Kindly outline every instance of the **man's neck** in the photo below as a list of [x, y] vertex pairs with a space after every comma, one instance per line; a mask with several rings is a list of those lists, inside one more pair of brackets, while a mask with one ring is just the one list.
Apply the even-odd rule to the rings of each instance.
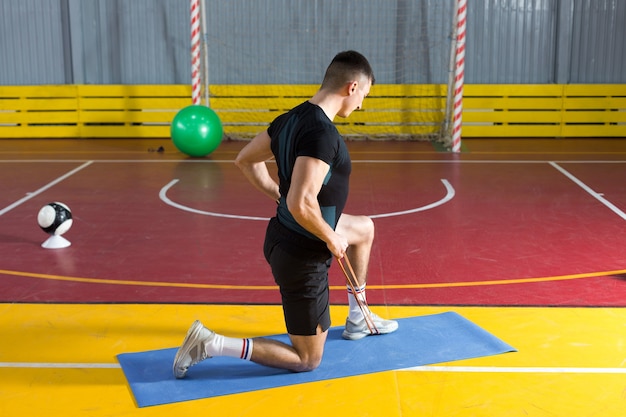
[[320, 89], [309, 101], [311, 103], [316, 105], [320, 107], [331, 121], [335, 118], [341, 107], [341, 97], [334, 93], [330, 93], [326, 91]]

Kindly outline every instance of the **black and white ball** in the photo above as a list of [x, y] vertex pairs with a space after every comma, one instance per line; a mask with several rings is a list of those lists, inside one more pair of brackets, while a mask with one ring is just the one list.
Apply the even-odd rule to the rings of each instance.
[[73, 222], [70, 208], [65, 204], [58, 202], [52, 202], [42, 207], [37, 216], [39, 226], [40, 226], [43, 231], [51, 235], [58, 236], [62, 235], [68, 231], [72, 225]]

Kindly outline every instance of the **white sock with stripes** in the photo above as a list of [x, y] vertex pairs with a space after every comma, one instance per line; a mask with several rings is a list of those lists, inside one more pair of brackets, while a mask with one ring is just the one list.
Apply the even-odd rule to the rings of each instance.
[[227, 337], [216, 334], [212, 342], [204, 347], [208, 356], [227, 356], [247, 360], [251, 360], [253, 347], [253, 339], [246, 339]]
[[[363, 320], [363, 314], [361, 310], [350, 286], [347, 286], [349, 307], [349, 312], [348, 317], [350, 321], [357, 323]], [[366, 296], [365, 291], [366, 285], [356, 288], [356, 296], [360, 297], [360, 300], [366, 300]]]

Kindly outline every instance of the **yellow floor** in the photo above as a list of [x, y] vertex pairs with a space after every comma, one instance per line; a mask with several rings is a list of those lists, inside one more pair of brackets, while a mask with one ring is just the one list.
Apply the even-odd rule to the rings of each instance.
[[[199, 318], [217, 331], [235, 336], [254, 336], [285, 332], [279, 306], [115, 305], [0, 304], [0, 416], [205, 416], [333, 416], [337, 415], [382, 416], [567, 416], [626, 416], [626, 309], [608, 308], [569, 308], [395, 307], [374, 309], [379, 314], [399, 318], [449, 311], [455, 311], [517, 348], [519, 352], [416, 369], [387, 372], [154, 407], [138, 408], [115, 358], [115, 354], [178, 346], [192, 320]], [[343, 322], [347, 307], [332, 306], [334, 324]]]

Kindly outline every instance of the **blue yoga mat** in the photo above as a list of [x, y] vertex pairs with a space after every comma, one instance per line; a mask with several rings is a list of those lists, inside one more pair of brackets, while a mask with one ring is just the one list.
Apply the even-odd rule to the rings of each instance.
[[[178, 380], [172, 376], [172, 364], [177, 348], [135, 353], [119, 354], [118, 358], [139, 407], [150, 406], [259, 390], [284, 386], [412, 367], [511, 352], [515, 349], [456, 313], [448, 312], [440, 314], [400, 319], [398, 330], [391, 334], [367, 337], [357, 341], [346, 341], [341, 338], [343, 326], [330, 328], [322, 364], [315, 371], [304, 373], [298, 373], [266, 367], [235, 358], [217, 357], [206, 360], [192, 367], [184, 379]], [[284, 334], [269, 337], [288, 343], [288, 336]]]

